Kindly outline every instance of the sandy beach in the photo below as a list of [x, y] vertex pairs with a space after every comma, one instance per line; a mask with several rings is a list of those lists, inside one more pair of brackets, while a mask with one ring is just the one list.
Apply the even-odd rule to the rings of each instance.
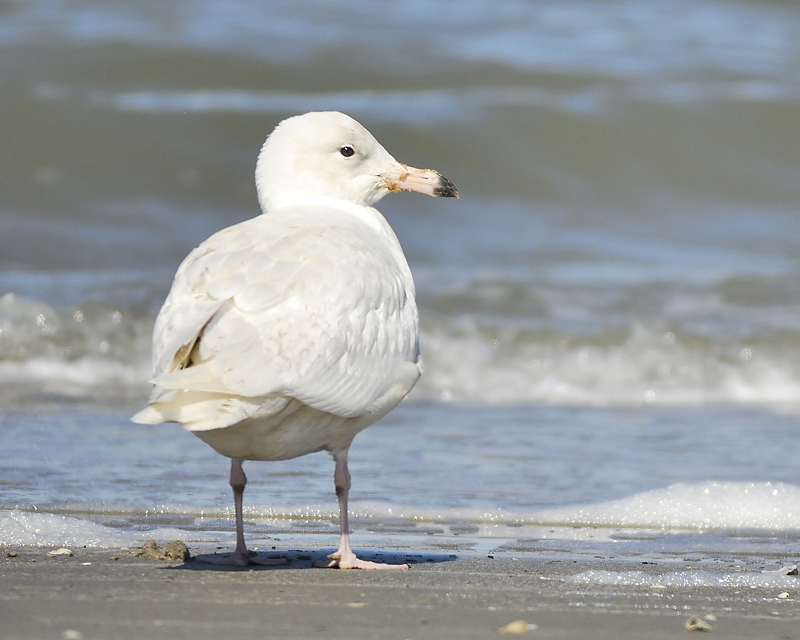
[[[285, 566], [227, 571], [195, 560], [185, 563], [145, 560], [116, 551], [74, 550], [73, 557], [49, 557], [45, 548], [0, 548], [0, 636], [5, 640], [44, 638], [79, 640], [139, 638], [167, 639], [272, 638], [484, 638], [500, 636], [499, 629], [514, 621], [524, 620], [531, 638], [672, 638], [690, 634], [685, 625], [690, 616], [706, 620], [715, 636], [727, 638], [797, 638], [800, 613], [794, 593], [780, 595], [776, 588], [630, 586], [577, 584], [568, 577], [592, 570], [661, 574], [698, 567], [696, 562], [649, 562], [628, 558], [544, 558], [532, 556], [486, 557], [392, 552], [379, 557], [390, 562], [411, 561], [411, 569], [403, 572], [369, 572], [316, 569], [310, 565], [324, 556], [318, 551], [280, 552], [290, 562]], [[721, 573], [762, 571], [763, 566], [751, 560], [728, 565], [708, 559], [701, 569]]]

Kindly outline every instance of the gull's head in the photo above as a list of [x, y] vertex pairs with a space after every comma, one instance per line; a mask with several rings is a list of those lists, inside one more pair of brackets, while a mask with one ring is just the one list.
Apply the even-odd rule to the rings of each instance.
[[397, 162], [363, 126], [347, 115], [337, 112], [312, 112], [283, 120], [268, 137], [261, 150], [256, 167], [256, 182], [260, 204], [265, 212], [272, 208], [299, 203], [305, 200], [323, 198], [334, 198], [365, 206], [371, 206], [391, 191], [414, 191], [437, 197], [459, 197], [452, 183], [434, 170], [420, 170]]

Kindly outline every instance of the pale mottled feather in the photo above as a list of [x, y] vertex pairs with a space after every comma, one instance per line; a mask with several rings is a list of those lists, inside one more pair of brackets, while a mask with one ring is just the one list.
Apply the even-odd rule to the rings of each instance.
[[[417, 314], [410, 274], [391, 230], [368, 226], [341, 209], [299, 205], [282, 217], [262, 216], [216, 233], [190, 254], [179, 269], [174, 284], [154, 329], [154, 350], [156, 397], [160, 389], [213, 392], [251, 398], [280, 394], [298, 399], [310, 406], [343, 417], [359, 416], [393, 386], [402, 363], [418, 361]], [[176, 357], [196, 342], [192, 366], [184, 368], [185, 358]], [[164, 414], [192, 428], [166, 405]], [[242, 419], [239, 410], [230, 414], [230, 425]]]

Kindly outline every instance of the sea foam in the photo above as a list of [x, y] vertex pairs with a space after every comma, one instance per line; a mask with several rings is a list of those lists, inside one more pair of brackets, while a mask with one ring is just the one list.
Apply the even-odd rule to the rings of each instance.
[[534, 517], [541, 522], [591, 526], [615, 527], [689, 529], [756, 529], [777, 531], [800, 530], [800, 487], [783, 483], [761, 482], [708, 482], [695, 484], [675, 484], [668, 487], [636, 494], [622, 499], [594, 505], [567, 507], [538, 512]]
[[12, 510], [0, 510], [0, 544], [8, 546], [24, 546], [106, 548], [120, 548], [139, 545], [150, 539], [213, 542], [220, 542], [220, 534], [208, 535], [172, 527], [147, 528], [146, 530], [124, 529], [105, 525], [79, 518], [57, 514], [32, 512], [14, 509]]
[[[675, 554], [682, 548], [713, 549], [720, 541], [715, 537], [690, 542], [677, 533], [721, 532], [727, 548], [762, 549], [764, 539], [779, 536], [793, 549], [800, 530], [800, 487], [783, 483], [708, 482], [689, 485], [678, 484], [608, 502], [525, 513], [472, 509], [416, 509], [381, 503], [355, 503], [350, 506], [354, 527], [363, 531], [404, 536], [454, 534], [464, 539], [490, 538], [496, 541], [518, 539], [504, 544], [509, 550], [523, 552], [549, 548], [543, 540], [566, 540], [573, 551], [589, 541], [611, 541], [620, 551], [647, 548]], [[198, 513], [197, 508], [166, 504], [144, 515], [140, 510], [110, 509], [101, 505], [76, 505], [66, 514], [17, 509], [0, 510], [0, 544], [57, 546], [68, 545], [107, 547], [127, 546], [150, 538], [221, 542], [232, 536], [228, 526], [220, 530], [221, 522], [233, 523], [229, 507]], [[329, 506], [287, 508], [247, 505], [245, 516], [263, 533], [272, 532], [304, 536], [318, 531], [327, 536], [335, 534], [335, 510]], [[107, 513], [114, 513], [115, 526], [101, 524]], [[536, 538], [527, 539], [533, 531]]]
[[568, 577], [565, 581], [577, 584], [611, 585], [622, 586], [642, 586], [654, 588], [665, 587], [712, 587], [790, 589], [795, 590], [799, 584], [796, 576], [789, 576], [779, 571], [720, 573], [703, 570], [692, 570], [668, 572], [661, 574], [652, 574], [641, 571], [628, 571], [616, 572], [604, 570], [590, 570]]
[[[562, 333], [547, 328], [515, 327], [470, 317], [451, 319], [425, 310], [421, 341], [426, 371], [410, 398], [482, 405], [544, 404], [580, 406], [701, 406], [710, 404], [760, 405], [789, 410], [797, 408], [800, 395], [800, 369], [792, 344], [800, 344], [800, 337], [782, 328], [780, 335], [767, 332], [762, 338], [711, 337], [638, 322], [605, 335]], [[147, 397], [152, 319], [149, 312], [98, 302], [73, 303], [63, 308], [10, 293], [0, 296], [0, 383], [4, 396], [44, 393], [91, 399], [98, 397]]]

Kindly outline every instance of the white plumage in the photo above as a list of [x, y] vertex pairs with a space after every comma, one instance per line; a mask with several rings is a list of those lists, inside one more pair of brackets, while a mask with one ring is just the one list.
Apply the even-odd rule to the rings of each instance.
[[398, 240], [385, 219], [371, 206], [390, 191], [411, 190], [435, 196], [458, 197], [454, 185], [434, 171], [410, 168], [397, 162], [359, 123], [340, 112], [310, 113], [283, 121], [267, 139], [259, 156], [255, 175], [262, 215], [218, 232], [189, 254], [177, 271], [172, 288], [156, 320], [153, 337], [154, 388], [149, 406], [132, 417], [142, 423], [177, 422], [232, 460], [231, 477], [237, 512], [237, 548], [230, 561], [241, 565], [251, 561], [243, 540], [241, 503], [245, 482], [242, 460], [285, 460], [325, 449], [336, 460], [335, 481], [341, 509], [342, 538], [330, 565], [345, 568], [389, 568], [393, 566], [361, 561], [350, 551], [347, 520], [347, 451], [355, 435], [385, 415], [411, 390], [422, 372], [418, 341], [418, 317], [413, 280]]

